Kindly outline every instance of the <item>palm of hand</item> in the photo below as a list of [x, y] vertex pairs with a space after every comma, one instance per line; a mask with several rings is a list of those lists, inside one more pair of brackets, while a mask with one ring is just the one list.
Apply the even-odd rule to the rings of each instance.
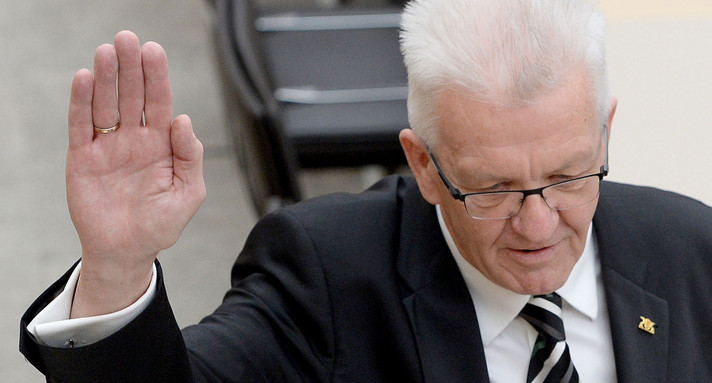
[[67, 160], [67, 188], [70, 213], [80, 236], [85, 253], [94, 254], [120, 252], [126, 254], [146, 252], [150, 255], [172, 245], [190, 217], [177, 219], [165, 219], [180, 214], [181, 200], [173, 185], [173, 162], [169, 136], [166, 129], [122, 127], [113, 137], [102, 137], [90, 146], [69, 152]]

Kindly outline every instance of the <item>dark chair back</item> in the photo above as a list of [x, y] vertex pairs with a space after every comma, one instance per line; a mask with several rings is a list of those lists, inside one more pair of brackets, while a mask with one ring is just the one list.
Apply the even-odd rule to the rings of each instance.
[[[219, 52], [229, 83], [249, 116], [248, 126], [237, 127], [236, 146], [254, 145], [258, 147], [238, 149], [238, 153], [250, 151], [261, 155], [252, 168], [261, 167], [267, 188], [274, 206], [301, 199], [297, 173], [299, 168], [352, 167], [375, 164], [393, 168], [406, 163], [398, 139], [399, 131], [408, 127], [406, 106], [407, 78], [398, 45], [398, 29], [401, 8], [392, 6], [360, 8], [345, 6], [332, 9], [259, 9], [249, 0], [217, 0]], [[252, 139], [245, 139], [248, 130]], [[258, 207], [261, 214], [265, 207]]]
[[[244, 47], [250, 47], [253, 40], [245, 34], [255, 32], [241, 19], [254, 11], [248, 1], [215, 0], [217, 19], [217, 50], [223, 76], [226, 80], [224, 87], [228, 120], [235, 124], [229, 127], [239, 164], [247, 181], [248, 190], [258, 214], [262, 215], [281, 206], [300, 200], [301, 196], [296, 175], [296, 157], [274, 118], [276, 107], [274, 100], [270, 95], [269, 87], [264, 76], [255, 76], [255, 68], [259, 61], [254, 55], [244, 52]], [[242, 52], [237, 47], [243, 47]], [[242, 40], [238, 45], [237, 39]]]

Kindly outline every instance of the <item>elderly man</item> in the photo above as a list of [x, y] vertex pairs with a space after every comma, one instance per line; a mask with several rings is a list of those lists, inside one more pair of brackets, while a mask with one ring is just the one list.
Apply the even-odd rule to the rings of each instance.
[[204, 198], [201, 168], [202, 148], [186, 115], [173, 119], [165, 54], [155, 42], [140, 47], [136, 35], [120, 32], [112, 45], [98, 47], [94, 75], [83, 69], [74, 77], [69, 116], [70, 142], [67, 171], [69, 209], [82, 243], [82, 262], [46, 291], [23, 316], [21, 349], [33, 364], [55, 381], [388, 382], [612, 382], [712, 381], [712, 290], [712, 210], [698, 202], [668, 192], [601, 181], [608, 173], [608, 141], [617, 102], [607, 94], [603, 18], [588, 1], [537, 0], [412, 0], [403, 14], [402, 48], [409, 76], [409, 117], [412, 128], [399, 135], [414, 178], [390, 176], [361, 194], [328, 196], [280, 210], [258, 222], [232, 270], [232, 286], [220, 307], [197, 325], [179, 331], [171, 312], [155, 255], [173, 244]]

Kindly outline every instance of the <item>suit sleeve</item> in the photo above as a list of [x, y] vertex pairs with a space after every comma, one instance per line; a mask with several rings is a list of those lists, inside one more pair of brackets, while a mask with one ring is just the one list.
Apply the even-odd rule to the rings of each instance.
[[159, 266], [156, 297], [137, 318], [108, 338], [87, 346], [69, 349], [47, 347], [36, 342], [26, 327], [30, 320], [62, 290], [69, 273], [60, 279], [38, 298], [22, 318], [20, 349], [30, 362], [43, 373], [57, 382], [312, 382], [328, 381], [334, 352], [329, 300], [323, 271], [312, 242], [311, 234], [289, 213], [283, 212], [263, 219], [252, 232], [232, 271], [232, 286], [216, 311], [197, 324], [180, 332], [169, 304]]
[[52, 381], [65, 382], [192, 382], [190, 366], [184, 343], [167, 298], [161, 268], [157, 265], [158, 275], [156, 295], [148, 307], [131, 322], [111, 336], [91, 345], [74, 348], [59, 348], [46, 346], [37, 342], [27, 329], [27, 325], [62, 289], [71, 274], [71, 270], [44, 292], [30, 307], [21, 319], [20, 350], [35, 367]]
[[197, 381], [262, 382], [328, 382], [334, 355], [332, 317], [325, 274], [312, 238], [320, 238], [319, 234], [307, 228], [286, 210], [263, 218], [252, 231], [232, 270], [231, 288], [227, 293], [220, 307], [211, 315], [203, 319], [200, 324], [186, 328], [183, 332], [190, 354]]

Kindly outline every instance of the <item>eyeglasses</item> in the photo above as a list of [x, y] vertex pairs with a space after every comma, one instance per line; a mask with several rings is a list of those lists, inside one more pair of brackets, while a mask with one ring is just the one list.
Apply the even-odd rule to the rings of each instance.
[[480, 220], [489, 220], [508, 219], [518, 214], [526, 198], [531, 195], [540, 195], [549, 207], [558, 211], [575, 209], [591, 202], [599, 195], [601, 181], [608, 173], [607, 165], [601, 166], [599, 173], [591, 174], [559, 182], [535, 189], [463, 193], [452, 185], [444, 174], [433, 153], [428, 149], [430, 157], [446, 187], [454, 198], [463, 202], [466, 210], [472, 218]]

